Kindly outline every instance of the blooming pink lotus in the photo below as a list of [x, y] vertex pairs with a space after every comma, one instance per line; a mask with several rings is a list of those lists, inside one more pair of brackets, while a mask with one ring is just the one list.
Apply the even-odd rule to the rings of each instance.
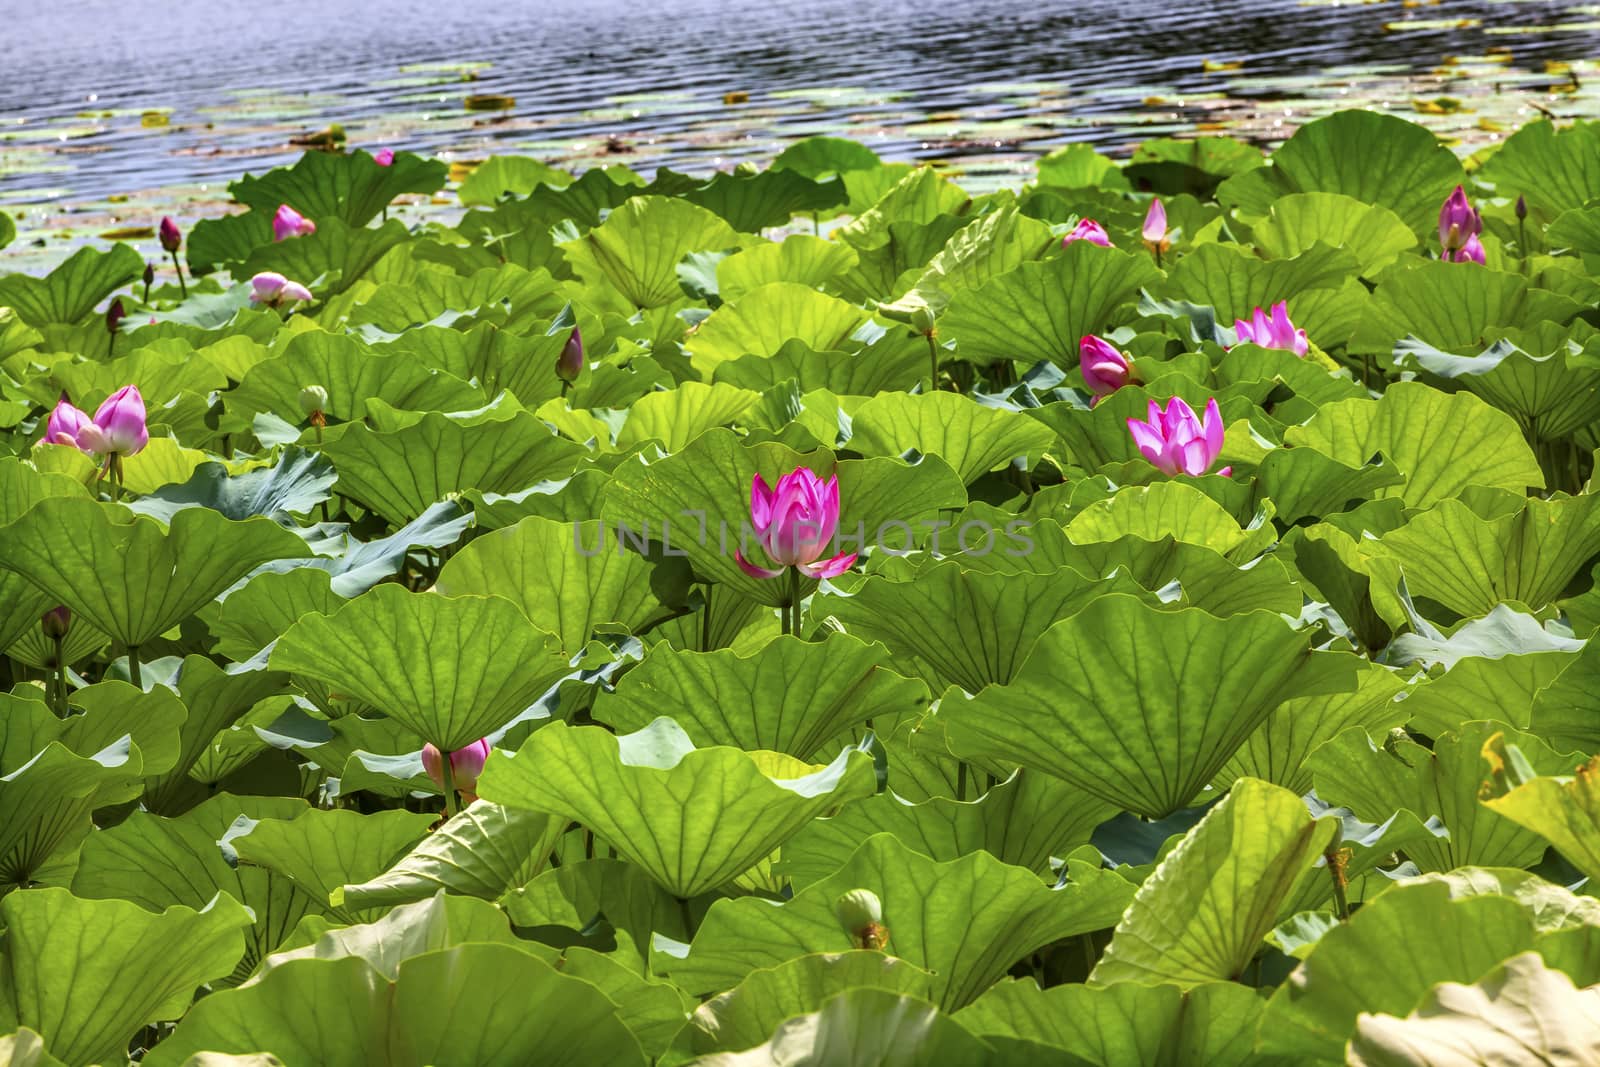
[[840, 510], [837, 475], [824, 481], [808, 468], [801, 467], [780, 478], [776, 487], [770, 487], [759, 473], [752, 480], [751, 521], [759, 543], [770, 558], [781, 566], [777, 569], [766, 569], [750, 563], [739, 551], [735, 560], [747, 574], [764, 579], [779, 577], [787, 566], [810, 578], [832, 578], [844, 573], [856, 561], [857, 553], [842, 553], [829, 559], [817, 562], [836, 534]]
[[[1128, 418], [1127, 423], [1131, 436], [1141, 452], [1153, 465], [1168, 475], [1184, 474], [1195, 476], [1204, 475], [1217, 459], [1223, 446], [1224, 428], [1216, 400], [1209, 399], [1202, 421], [1182, 398], [1172, 397], [1164, 412], [1156, 400], [1149, 400], [1147, 421]], [[1216, 472], [1225, 477], [1231, 473], [1231, 466]]]
[[1292, 351], [1298, 356], [1305, 356], [1309, 349], [1309, 340], [1306, 331], [1295, 327], [1288, 316], [1286, 302], [1280, 301], [1273, 305], [1269, 314], [1259, 307], [1254, 308], [1251, 320], [1236, 320], [1235, 329], [1238, 344], [1253, 343], [1263, 348], [1278, 349]]
[[61, 396], [47, 423], [46, 442], [53, 444], [70, 445], [89, 455], [96, 456], [105, 455], [132, 456], [143, 450], [149, 440], [145, 406], [138, 388], [131, 384], [121, 388], [100, 405], [92, 419], [88, 415], [71, 404], [65, 394]]
[[[458, 791], [469, 794], [473, 792], [491, 750], [491, 745], [486, 737], [450, 753], [450, 764], [454, 786]], [[441, 750], [430, 743], [424, 746], [421, 757], [425, 772], [442, 790], [445, 786], [443, 775], [443, 762]]]
[[1085, 240], [1093, 244], [1105, 247], [1113, 247], [1111, 240], [1105, 230], [1095, 219], [1084, 218], [1079, 221], [1074, 229], [1062, 238], [1062, 246], [1065, 247], [1078, 240]]
[[[1462, 187], [1458, 184], [1441, 206], [1438, 225], [1439, 238], [1444, 258], [1459, 262], [1465, 260], [1453, 254], [1463, 251], [1482, 231], [1481, 215], [1473, 208]], [[1482, 263], [1481, 258], [1474, 261]], [[1481, 256], [1481, 244], [1478, 252]]]
[[388, 167], [392, 165], [394, 160], [395, 154], [392, 148], [384, 147], [373, 154], [374, 162], [378, 165], [384, 167]]
[[314, 222], [300, 214], [287, 204], [281, 204], [272, 221], [274, 240], [279, 242], [294, 237], [310, 235], [316, 233], [316, 226]]
[[1168, 220], [1166, 210], [1161, 200], [1157, 198], [1152, 200], [1143, 223], [1141, 235], [1147, 247], [1158, 257], [1170, 248], [1170, 241], [1168, 235]]
[[1091, 334], [1083, 337], [1080, 342], [1080, 368], [1087, 386], [1097, 402], [1130, 382], [1133, 376], [1131, 363], [1127, 355], [1102, 338]]
[[300, 301], [309, 301], [313, 298], [311, 292], [304, 285], [291, 281], [281, 274], [274, 272], [261, 272], [251, 278], [252, 291], [250, 297], [251, 303], [274, 307]]
[[1445, 261], [1458, 263], [1467, 262], [1483, 265], [1486, 260], [1485, 251], [1478, 236], [1475, 234], [1467, 238], [1462, 247], [1452, 252], [1447, 251], [1442, 255]]

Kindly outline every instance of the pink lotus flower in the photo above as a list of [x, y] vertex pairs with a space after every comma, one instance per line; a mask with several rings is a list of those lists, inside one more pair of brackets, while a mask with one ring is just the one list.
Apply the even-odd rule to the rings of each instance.
[[182, 243], [183, 236], [181, 230], [175, 221], [169, 216], [164, 216], [160, 222], [158, 231], [159, 241], [163, 250], [169, 253], [174, 253], [178, 251]]
[[1482, 265], [1486, 262], [1485, 251], [1478, 237], [1476, 233], [1468, 238], [1461, 248], [1453, 252], [1446, 251], [1443, 256], [1444, 260], [1451, 262], [1469, 262]]
[[[132, 384], [122, 387], [99, 406], [92, 420], [79, 423], [74, 442], [81, 451], [91, 455], [115, 454], [121, 456], [134, 456], [144, 449], [149, 438], [146, 420], [146, 409], [138, 388]], [[62, 409], [58, 403], [57, 414]]]
[[78, 447], [78, 436], [84, 426], [92, 423], [91, 417], [70, 403], [67, 394], [63, 391], [48, 420], [45, 443]]
[[1253, 343], [1263, 348], [1278, 349], [1293, 351], [1297, 356], [1305, 356], [1309, 348], [1309, 340], [1306, 331], [1295, 327], [1288, 316], [1286, 302], [1280, 301], [1272, 306], [1270, 315], [1257, 306], [1250, 320], [1236, 320], [1235, 329], [1238, 344]]
[[1114, 247], [1107, 233], [1097, 221], [1089, 218], [1084, 218], [1079, 221], [1074, 229], [1063, 237], [1061, 246], [1065, 247], [1075, 241], [1082, 240], [1104, 247]]
[[584, 361], [583, 345], [580, 330], [574, 327], [557, 358], [555, 369], [557, 377], [567, 383], [575, 382], [581, 372]]
[[1152, 200], [1143, 223], [1141, 234], [1146, 245], [1153, 253], [1158, 255], [1168, 250], [1171, 244], [1168, 238], [1167, 213], [1161, 199], [1157, 198]]
[[844, 573], [855, 561], [857, 553], [843, 553], [818, 563], [823, 552], [831, 543], [837, 530], [840, 508], [837, 475], [824, 482], [810, 469], [801, 467], [780, 478], [775, 488], [769, 487], [759, 473], [753, 478], [750, 518], [759, 543], [770, 558], [782, 566], [771, 570], [754, 565], [737, 552], [736, 561], [747, 574], [763, 579], [779, 577], [790, 565], [809, 578], [832, 578]]
[[[450, 762], [454, 787], [460, 792], [472, 794], [491, 750], [491, 744], [485, 737], [451, 753]], [[442, 751], [431, 743], [425, 745], [421, 754], [422, 763], [427, 774], [440, 788], [444, 789]]]
[[281, 274], [274, 272], [262, 272], [251, 278], [252, 291], [250, 297], [251, 303], [274, 307], [299, 301], [309, 301], [313, 298], [311, 292], [304, 285], [291, 281]]
[[[1193, 476], [1205, 474], [1217, 459], [1223, 446], [1224, 428], [1216, 400], [1209, 400], [1202, 421], [1183, 399], [1172, 397], [1164, 412], [1157, 401], [1150, 399], [1146, 421], [1129, 418], [1127, 423], [1131, 436], [1142, 454], [1158, 469], [1169, 475], [1186, 474]], [[1216, 472], [1225, 477], [1231, 473], [1231, 466]]]
[[1087, 386], [1095, 398], [1094, 403], [1132, 381], [1132, 368], [1128, 356], [1097, 335], [1085, 335], [1080, 342], [1080, 368]]
[[395, 154], [392, 148], [384, 147], [373, 154], [374, 162], [379, 166], [388, 167], [393, 164]]
[[281, 204], [272, 221], [274, 240], [280, 242], [289, 238], [313, 234], [317, 231], [315, 223], [301, 215], [287, 204]]
[[[1475, 238], [1482, 230], [1481, 216], [1471, 205], [1462, 186], [1458, 185], [1441, 206], [1438, 227], [1440, 244], [1446, 260], [1452, 258], [1452, 254], [1464, 250], [1469, 240]], [[1458, 256], [1454, 261], [1462, 261]]]

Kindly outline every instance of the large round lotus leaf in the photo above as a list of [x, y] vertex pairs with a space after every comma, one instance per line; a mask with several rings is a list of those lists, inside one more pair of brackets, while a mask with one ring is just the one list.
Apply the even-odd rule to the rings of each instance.
[[535, 628], [510, 601], [494, 596], [445, 597], [435, 593], [411, 593], [396, 585], [386, 583], [349, 602], [331, 615], [305, 615], [280, 638], [269, 660], [274, 668], [307, 675], [372, 705], [444, 751], [457, 751], [503, 726], [532, 703], [568, 669], [555, 636]]
[[571, 728], [559, 722], [534, 733], [516, 753], [494, 753], [479, 783], [479, 795], [497, 803], [556, 814], [577, 820], [682, 899], [723, 885], [765, 857], [810, 820], [846, 800], [871, 794], [875, 783], [870, 756], [849, 748], [826, 767], [800, 777], [770, 778], [748, 752], [722, 747], [696, 749], [674, 721], [664, 718], [622, 738], [596, 727]]

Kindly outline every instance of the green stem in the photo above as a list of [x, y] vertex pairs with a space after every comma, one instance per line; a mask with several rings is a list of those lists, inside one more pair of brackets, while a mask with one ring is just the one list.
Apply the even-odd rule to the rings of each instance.
[[701, 616], [700, 651], [711, 651], [711, 619], [713, 586], [709, 583], [705, 585], [704, 604]]
[[142, 691], [142, 679], [137, 646], [128, 646], [127, 655], [130, 681], [136, 688]]
[[1096, 951], [1092, 934], [1085, 933], [1079, 936], [1086, 976], [1093, 970], [1097, 961]]
[[452, 758], [453, 753], [442, 753], [441, 766], [445, 798], [447, 820], [457, 815], [459, 811], [459, 799], [455, 786]]
[[958, 762], [958, 769], [956, 789], [958, 801], [965, 801], [967, 789], [967, 765], [963, 762]]
[[1580, 460], [1578, 447], [1575, 438], [1569, 438], [1568, 449], [1569, 469], [1573, 494], [1580, 494], [1583, 488], [1581, 479]]
[[1344, 860], [1338, 853], [1338, 848], [1327, 850], [1325, 857], [1334, 888], [1335, 911], [1341, 921], [1347, 920], [1350, 913], [1346, 892], [1346, 882], [1344, 874]]
[[59, 717], [65, 718], [69, 715], [67, 668], [64, 656], [65, 636], [53, 637], [55, 652], [55, 709]]
[[180, 286], [181, 298], [186, 300], [187, 296], [187, 288], [182, 268], [176, 251], [171, 253]]
[[593, 859], [595, 854], [594, 845], [594, 835], [592, 830], [585, 828], [584, 835], [585, 859]]
[[801, 584], [801, 575], [798, 569], [792, 567], [789, 574], [790, 582], [790, 633], [797, 637], [801, 636], [803, 612], [800, 588]]
[[934, 335], [931, 330], [924, 334], [929, 349], [930, 365], [930, 392], [938, 390], [939, 357], [938, 348]]
[[686, 940], [692, 942], [695, 932], [695, 925], [693, 919], [692, 909], [688, 898], [677, 898], [683, 923]]
[[1521, 258], [1521, 269], [1524, 274], [1528, 274], [1529, 252], [1527, 244], [1525, 219], [1519, 217], [1518, 221], [1519, 233], [1519, 241], [1518, 245]]

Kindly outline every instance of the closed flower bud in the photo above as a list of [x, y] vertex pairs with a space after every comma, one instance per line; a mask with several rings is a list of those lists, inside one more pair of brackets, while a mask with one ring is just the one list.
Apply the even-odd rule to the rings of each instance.
[[931, 333], [935, 328], [936, 317], [932, 309], [924, 305], [916, 307], [910, 314], [910, 323], [914, 329], [925, 335]]
[[316, 384], [311, 384], [302, 388], [299, 394], [299, 402], [303, 412], [309, 416], [316, 412], [325, 411], [328, 398], [328, 394], [325, 388]]
[[394, 152], [392, 148], [385, 147], [378, 150], [373, 157], [374, 161], [378, 166], [387, 167], [391, 166], [394, 161]]
[[882, 950], [888, 942], [889, 930], [882, 925], [883, 912], [880, 898], [870, 890], [858, 888], [844, 893], [836, 903], [836, 917], [856, 948]]
[[272, 221], [274, 240], [279, 242], [294, 237], [310, 235], [316, 233], [316, 226], [314, 222], [300, 214], [287, 204], [282, 204], [277, 210]]
[[143, 276], [143, 285], [147, 288], [153, 284], [155, 279], [155, 273], [153, 264], [147, 262], [144, 269]]
[[[450, 765], [454, 786], [459, 792], [468, 793], [473, 792], [491, 750], [490, 742], [485, 737], [450, 754]], [[425, 744], [421, 757], [424, 768], [429, 777], [443, 790], [445, 784], [443, 774], [443, 760], [441, 750], [431, 744]]]
[[120, 297], [112, 300], [105, 313], [105, 324], [108, 331], [114, 335], [119, 331], [120, 324], [127, 314]]
[[72, 624], [72, 612], [64, 605], [59, 605], [41, 615], [41, 627], [45, 637], [52, 640], [59, 640], [67, 636]]
[[1518, 196], [1515, 206], [1515, 211], [1516, 217], [1520, 220], [1525, 220], [1528, 214], [1528, 210], [1525, 198], [1522, 194]]
[[181, 245], [183, 237], [181, 230], [175, 221], [169, 216], [164, 216], [160, 222], [158, 232], [159, 240], [163, 250], [169, 253], [174, 253], [178, 251]]
[[566, 341], [556, 361], [555, 372], [560, 379], [569, 383], [576, 381], [583, 367], [583, 346], [580, 330], [575, 326]]

